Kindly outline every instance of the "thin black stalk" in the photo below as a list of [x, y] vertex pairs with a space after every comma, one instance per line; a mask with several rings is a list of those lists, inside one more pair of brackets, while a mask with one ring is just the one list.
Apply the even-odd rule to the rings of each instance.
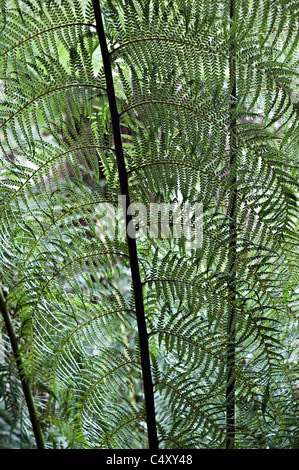
[[[236, 119], [234, 116], [237, 97], [236, 75], [235, 52], [235, 46], [233, 37], [231, 35], [229, 66], [231, 96], [230, 103], [230, 123], [229, 127], [230, 147], [230, 172], [232, 177], [231, 182], [230, 205], [229, 212], [230, 222], [229, 227], [230, 239], [228, 257], [229, 280], [228, 285], [228, 305], [227, 328], [227, 365], [226, 402], [226, 448], [231, 449], [235, 447], [235, 427], [236, 423], [235, 414], [236, 401], [235, 392], [235, 366], [236, 362], [235, 341], [236, 301], [236, 269], [237, 247], [237, 222], [236, 218], [237, 196], [237, 190], [236, 186], [237, 182], [236, 168], [237, 158]], [[232, 23], [235, 13], [235, 0], [230, 0], [230, 20]]]
[[[149, 449], [158, 449], [158, 442], [155, 413], [154, 394], [150, 361], [148, 335], [146, 326], [142, 286], [140, 275], [137, 249], [135, 237], [130, 236], [127, 231], [127, 239], [129, 254], [134, 296], [141, 355], [142, 378], [143, 378], [146, 415], [148, 433]], [[93, 0], [93, 5], [99, 41], [101, 50], [106, 81], [107, 94], [109, 103], [115, 150], [117, 161], [121, 195], [125, 196], [125, 205], [124, 210], [125, 214], [126, 228], [132, 220], [132, 216], [128, 211], [130, 204], [130, 200], [128, 180], [124, 156], [120, 127], [120, 120], [117, 108], [110, 56], [107, 45], [99, 0]]]
[[0, 307], [7, 333], [10, 340], [16, 363], [19, 374], [24, 395], [25, 399], [28, 409], [33, 431], [35, 437], [36, 443], [38, 449], [44, 449], [45, 447], [42, 433], [33, 397], [29, 381], [27, 379], [24, 375], [23, 370], [23, 366], [21, 357], [19, 353], [19, 349], [17, 340], [16, 336], [9, 312], [8, 311], [6, 301], [3, 294], [2, 290], [0, 288]]

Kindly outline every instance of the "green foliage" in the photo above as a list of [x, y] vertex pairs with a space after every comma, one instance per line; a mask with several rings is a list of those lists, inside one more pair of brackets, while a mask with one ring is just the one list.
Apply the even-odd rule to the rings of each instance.
[[[110, 52], [131, 200], [149, 207], [151, 203], [201, 203], [203, 207], [203, 246], [192, 250], [185, 239], [141, 236], [136, 237], [149, 341], [159, 443], [161, 448], [222, 448], [232, 439], [236, 448], [298, 448], [298, 162], [298, 104], [291, 97], [298, 74], [298, 22], [299, 6], [297, 1], [224, 0], [219, 2], [192, 0], [105, 0], [102, 7], [105, 31]], [[30, 383], [47, 448], [146, 448], [148, 444], [140, 350], [127, 242], [125, 237], [109, 237], [101, 219], [100, 204], [108, 203], [118, 209], [119, 181], [103, 66], [91, 0], [54, 0], [43, 2], [1, 0], [0, 51], [1, 62], [0, 143], [1, 152], [0, 201], [0, 278], [3, 295], [17, 335], [23, 373]], [[18, 391], [0, 385], [4, 403], [15, 400], [20, 432], [33, 447], [28, 415], [9, 348], [3, 356], [5, 383], [18, 382]], [[235, 408], [234, 437], [228, 436], [228, 407]], [[233, 395], [226, 394], [233, 383]]]

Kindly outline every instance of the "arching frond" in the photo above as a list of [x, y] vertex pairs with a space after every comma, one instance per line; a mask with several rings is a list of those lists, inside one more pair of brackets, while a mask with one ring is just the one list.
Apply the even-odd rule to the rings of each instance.
[[[34, 413], [47, 447], [92, 448], [236, 448], [290, 448], [298, 446], [298, 343], [298, 98], [298, 1], [225, 0], [218, 2], [191, 0], [114, 0], [96, 1], [58, 0], [43, 2], [1, 0], [0, 55], [0, 130], [1, 140], [0, 217], [1, 309], [6, 329], [10, 320], [17, 347], [6, 348], [3, 361], [3, 383], [20, 374], [24, 379], [14, 390], [10, 384], [3, 396], [9, 412], [23, 418], [22, 437]], [[29, 385], [35, 410], [27, 411], [20, 388]], [[131, 212], [123, 217], [129, 199]], [[186, 216], [184, 207], [193, 209]]]

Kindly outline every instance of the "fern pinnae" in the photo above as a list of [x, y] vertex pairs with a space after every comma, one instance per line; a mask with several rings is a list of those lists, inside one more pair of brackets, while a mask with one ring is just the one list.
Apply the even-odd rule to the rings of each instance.
[[[149, 353], [148, 334], [146, 328], [142, 286], [140, 277], [136, 241], [127, 234], [127, 240], [129, 252], [132, 278], [135, 301], [135, 305], [138, 327], [143, 378], [148, 434], [149, 446], [151, 449], [158, 448], [158, 440], [156, 426], [154, 396]], [[125, 214], [126, 228], [132, 220], [132, 217], [128, 209], [130, 205], [130, 199], [127, 174], [123, 152], [118, 110], [117, 110], [110, 58], [107, 46], [105, 34], [102, 19], [102, 14], [98, 0], [93, 0], [93, 4], [97, 28], [102, 55], [106, 81], [107, 92], [109, 103], [113, 131], [115, 151], [117, 160], [121, 192], [126, 198], [124, 210]]]
[[13, 324], [11, 320], [9, 312], [7, 307], [7, 303], [5, 299], [1, 287], [0, 290], [0, 303], [1, 313], [3, 317], [7, 333], [9, 337], [11, 346], [13, 350], [14, 356], [23, 390], [25, 399], [30, 417], [33, 432], [35, 437], [36, 443], [38, 449], [44, 449], [45, 447], [44, 440], [39, 419], [34, 401], [33, 394], [31, 388], [31, 384], [26, 376], [26, 372], [23, 366], [23, 362]]
[[230, 159], [229, 164], [232, 177], [230, 191], [229, 215], [230, 219], [229, 232], [230, 239], [228, 257], [228, 267], [229, 271], [228, 290], [229, 288], [227, 315], [227, 365], [228, 369], [227, 376], [226, 399], [227, 400], [226, 409], [226, 430], [227, 434], [226, 443], [226, 449], [234, 448], [235, 442], [235, 388], [236, 384], [234, 375], [236, 366], [235, 345], [236, 297], [236, 287], [235, 283], [236, 273], [236, 260], [237, 238], [236, 215], [237, 197], [236, 193], [237, 189], [237, 177], [236, 173], [237, 159], [237, 147], [236, 128], [237, 122], [235, 116], [235, 111], [237, 96], [236, 73], [236, 65], [234, 57], [235, 49], [235, 32], [232, 30], [236, 28], [236, 7], [235, 0], [230, 0], [230, 39], [231, 43], [230, 50], [232, 56], [229, 61], [229, 85], [231, 90], [230, 117], [230, 121], [229, 133]]
[[[23, 368], [32, 380], [47, 446], [56, 445], [54, 435], [63, 434], [67, 446], [85, 448], [141, 448], [148, 444], [140, 357], [144, 346], [139, 340], [127, 239], [105, 237], [101, 208], [107, 203], [112, 211], [117, 208], [119, 181], [115, 145], [122, 144], [125, 167], [120, 173], [127, 177], [131, 201], [143, 203], [147, 210], [146, 222], [150, 222], [152, 203], [202, 202], [204, 236], [201, 247], [193, 251], [182, 239], [166, 238], [137, 237], [138, 259], [151, 362], [158, 443], [163, 448], [255, 448], [295, 446], [298, 368], [298, 320], [297, 218], [298, 104], [291, 99], [298, 47], [298, 1], [225, 0], [218, 2], [191, 0], [104, 0], [105, 37], [109, 45], [117, 110], [122, 136], [114, 139], [105, 80], [95, 22], [94, 5], [91, 0], [55, 0], [44, 3], [19, 0], [13, 3], [0, 0], [7, 25], [0, 33], [0, 55], [3, 66], [4, 98], [0, 103], [1, 122], [1, 242], [0, 259], [14, 324], [20, 338]], [[43, 394], [47, 388], [54, 392], [44, 401]]]

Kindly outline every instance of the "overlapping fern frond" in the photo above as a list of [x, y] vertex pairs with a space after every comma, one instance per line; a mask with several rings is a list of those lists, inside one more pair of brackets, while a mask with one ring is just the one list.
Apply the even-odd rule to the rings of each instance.
[[146, 207], [147, 230], [158, 204], [203, 206], [202, 221], [192, 219], [192, 230], [202, 223], [202, 244], [194, 248], [184, 236], [176, 238], [173, 226], [167, 236], [159, 229], [154, 237], [137, 224], [137, 255], [148, 340], [158, 442], [161, 448], [289, 448], [298, 446], [298, 270], [298, 104], [293, 92], [298, 80], [298, 1], [225, 0], [218, 2], [175, 0], [107, 0], [100, 2], [114, 83], [108, 83], [98, 38], [99, 27], [95, 17], [95, 1], [59, 0], [40, 2], [1, 0], [0, 56], [1, 60], [0, 120], [1, 150], [1, 313], [12, 320], [18, 344], [19, 370], [30, 384], [46, 447], [119, 448], [147, 448], [149, 419], [144, 395], [151, 382], [145, 381], [143, 354], [148, 345], [141, 341], [132, 256], [122, 221], [121, 190], [115, 129], [111, 123], [110, 86], [115, 90], [130, 200]]

